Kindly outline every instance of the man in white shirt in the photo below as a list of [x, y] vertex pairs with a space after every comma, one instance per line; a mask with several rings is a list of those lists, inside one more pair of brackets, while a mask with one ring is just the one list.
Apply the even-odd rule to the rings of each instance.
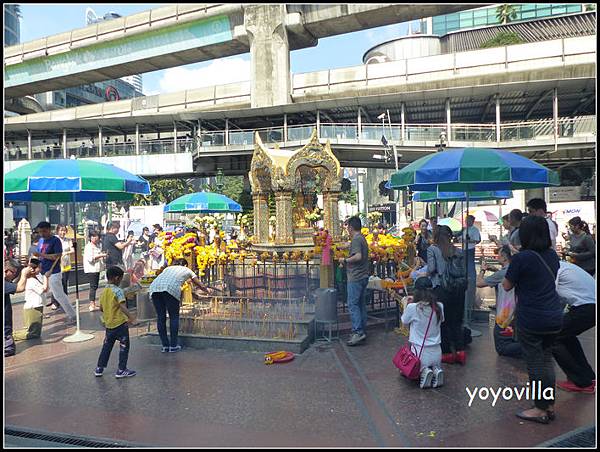
[[567, 376], [568, 381], [558, 381], [557, 386], [564, 390], [572, 392], [595, 393], [595, 374], [587, 360], [577, 336], [595, 326], [596, 312], [595, 279], [584, 270], [578, 266], [565, 261], [561, 261], [556, 280], [556, 289], [560, 299], [568, 305], [568, 311], [564, 316], [562, 329], [555, 341], [553, 348], [553, 355], [557, 363]]
[[[476, 291], [476, 280], [475, 257], [475, 245], [481, 242], [481, 236], [479, 230], [474, 226], [475, 218], [473, 215], [467, 215], [467, 227], [463, 229], [461, 239], [463, 243], [467, 242], [467, 253], [466, 253], [468, 269], [468, 286], [465, 297], [466, 306], [469, 310], [472, 309], [475, 303]], [[468, 236], [468, 242], [467, 239], [467, 234]]]
[[527, 204], [528, 214], [541, 217], [546, 218], [549, 228], [551, 241], [553, 249], [556, 249], [556, 241], [558, 233], [558, 226], [552, 219], [548, 217], [547, 207], [546, 203], [543, 199], [539, 198], [535, 198], [530, 200]]

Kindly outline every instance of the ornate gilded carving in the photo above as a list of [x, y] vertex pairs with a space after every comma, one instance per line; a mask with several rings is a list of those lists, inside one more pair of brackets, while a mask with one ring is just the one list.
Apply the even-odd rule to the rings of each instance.
[[338, 201], [342, 174], [340, 165], [333, 153], [329, 141], [323, 146], [319, 141], [315, 129], [309, 142], [299, 150], [295, 152], [281, 150], [277, 144], [274, 149], [266, 149], [257, 131], [255, 135], [255, 145], [249, 178], [254, 196], [254, 221], [257, 238], [260, 243], [266, 243], [268, 239], [269, 212], [268, 207], [268, 193], [274, 192], [276, 197], [276, 244], [294, 244], [294, 220], [296, 216], [296, 226], [301, 228], [305, 221], [297, 216], [307, 207], [302, 205], [292, 210], [292, 197], [294, 192], [300, 194], [302, 190], [302, 171], [298, 170], [304, 166], [313, 169], [312, 175], [318, 176], [324, 197], [324, 224], [334, 239], [339, 239], [340, 234], [339, 227]]

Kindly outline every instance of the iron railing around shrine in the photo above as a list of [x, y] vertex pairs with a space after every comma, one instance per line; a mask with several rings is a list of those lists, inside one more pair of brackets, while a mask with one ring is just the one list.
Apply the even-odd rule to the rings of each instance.
[[[232, 297], [282, 299], [306, 298], [308, 300], [314, 300], [316, 289], [320, 288], [321, 272], [321, 267], [319, 263], [301, 261], [297, 262], [289, 261], [258, 261], [253, 264], [251, 260], [247, 260], [215, 264], [206, 268], [200, 275], [203, 282], [212, 287], [224, 287], [223, 294]], [[385, 291], [367, 289], [367, 312], [372, 313], [394, 310], [398, 321], [399, 309], [397, 302], [397, 297], [392, 297]], [[344, 313], [348, 311], [346, 286], [347, 282], [346, 269], [333, 265], [333, 273], [330, 277], [337, 292], [338, 302], [338, 311]], [[397, 271], [397, 264], [393, 262], [371, 262], [371, 274], [382, 279], [393, 278]]]

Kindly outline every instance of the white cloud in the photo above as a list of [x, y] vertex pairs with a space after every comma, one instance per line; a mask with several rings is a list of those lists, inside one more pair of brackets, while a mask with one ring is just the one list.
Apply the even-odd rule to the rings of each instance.
[[215, 85], [219, 85], [244, 81], [249, 81], [251, 76], [251, 68], [249, 59], [245, 59], [241, 57], [229, 58], [214, 60], [204, 67], [195, 68], [177, 67], [166, 69], [159, 83], [161, 93], [173, 92], [202, 87]]

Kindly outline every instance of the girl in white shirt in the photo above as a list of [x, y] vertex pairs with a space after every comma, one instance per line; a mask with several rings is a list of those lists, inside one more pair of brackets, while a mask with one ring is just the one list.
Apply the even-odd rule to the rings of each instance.
[[409, 301], [404, 310], [401, 320], [405, 326], [410, 326], [409, 340], [412, 350], [418, 357], [420, 352], [421, 369], [420, 384], [421, 389], [442, 386], [444, 381], [444, 375], [441, 366], [442, 351], [441, 346], [441, 324], [444, 320], [443, 305], [437, 301], [430, 278], [426, 277], [420, 277], [415, 282], [415, 291], [413, 297], [409, 297]]
[[41, 265], [38, 259], [32, 258], [29, 264], [31, 270], [26, 283], [25, 290], [24, 319], [25, 325], [24, 329], [15, 333], [14, 338], [15, 341], [39, 338], [41, 334], [43, 316], [44, 294], [48, 289], [48, 278], [40, 274]]

